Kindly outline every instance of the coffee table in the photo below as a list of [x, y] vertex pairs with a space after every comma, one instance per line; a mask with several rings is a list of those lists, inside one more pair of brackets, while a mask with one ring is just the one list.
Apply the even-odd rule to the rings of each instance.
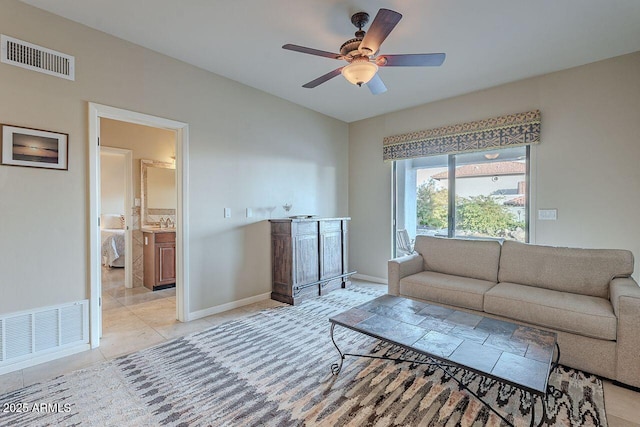
[[[340, 356], [339, 363], [334, 363], [331, 368], [334, 376], [340, 372], [346, 356], [375, 358], [432, 365], [442, 370], [508, 424], [513, 424], [454, 376], [450, 368], [461, 368], [512, 385], [529, 394], [531, 401], [531, 425], [534, 424], [536, 400], [540, 400], [542, 408], [541, 425], [546, 416], [545, 399], [548, 391], [555, 394], [559, 392], [548, 385], [549, 374], [556, 366], [560, 356], [556, 333], [409, 299], [390, 295], [385, 295], [330, 318], [331, 326], [330, 332], [332, 341]], [[344, 327], [381, 340], [419, 354], [427, 356], [427, 360], [409, 360], [362, 354], [344, 353], [338, 346], [334, 338], [334, 329], [337, 324]], [[557, 350], [557, 358], [553, 361], [554, 350]]]

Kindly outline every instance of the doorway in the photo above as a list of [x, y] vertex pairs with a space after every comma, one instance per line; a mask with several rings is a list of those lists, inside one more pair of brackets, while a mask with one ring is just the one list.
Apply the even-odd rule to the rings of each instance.
[[176, 319], [182, 322], [189, 321], [188, 284], [188, 188], [187, 182], [188, 172], [188, 124], [158, 117], [93, 103], [89, 103], [89, 148], [90, 164], [89, 168], [90, 202], [89, 217], [90, 237], [90, 280], [91, 284], [90, 307], [90, 339], [92, 348], [99, 347], [102, 330], [102, 314], [101, 251], [101, 239], [98, 225], [100, 214], [100, 151], [101, 119], [108, 119], [151, 127], [169, 130], [175, 132], [175, 167], [177, 200], [175, 212], [175, 233], [176, 239], [175, 250], [176, 284], [175, 299]]

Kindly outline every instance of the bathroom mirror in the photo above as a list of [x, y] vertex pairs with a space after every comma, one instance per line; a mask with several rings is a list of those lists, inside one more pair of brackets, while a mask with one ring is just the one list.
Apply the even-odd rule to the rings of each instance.
[[173, 164], [159, 161], [141, 159], [141, 214], [143, 226], [160, 226], [160, 218], [172, 218], [172, 222], [175, 223], [176, 207], [177, 201], [175, 166]]

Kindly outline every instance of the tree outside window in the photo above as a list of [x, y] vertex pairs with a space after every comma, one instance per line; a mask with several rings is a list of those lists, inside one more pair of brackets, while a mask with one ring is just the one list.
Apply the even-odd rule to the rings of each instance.
[[[432, 235], [444, 237], [451, 236], [467, 238], [492, 238], [514, 240], [523, 242], [527, 240], [528, 181], [527, 166], [529, 151], [527, 146], [498, 150], [412, 159], [396, 162], [396, 184], [398, 189], [396, 205], [396, 229], [407, 229], [412, 239], [419, 234]], [[451, 202], [449, 191], [456, 191]]]

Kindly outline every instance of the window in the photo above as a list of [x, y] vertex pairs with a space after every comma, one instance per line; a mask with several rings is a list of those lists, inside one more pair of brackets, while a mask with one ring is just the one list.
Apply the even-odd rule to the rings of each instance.
[[416, 235], [427, 235], [444, 237], [487, 238], [512, 240], [528, 242], [528, 216], [529, 146], [496, 150], [408, 159], [394, 162], [394, 201], [396, 256], [407, 252], [405, 238], [398, 239], [399, 234], [413, 240]]

